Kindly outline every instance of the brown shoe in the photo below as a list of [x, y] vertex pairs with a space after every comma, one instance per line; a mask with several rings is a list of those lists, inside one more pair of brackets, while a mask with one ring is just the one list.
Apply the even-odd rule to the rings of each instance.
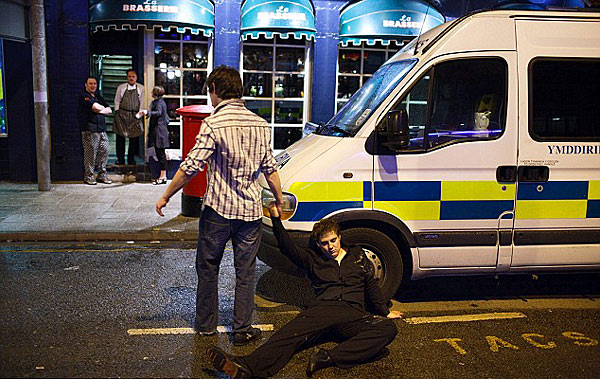
[[252, 375], [248, 369], [241, 364], [237, 362], [235, 356], [230, 355], [219, 348], [215, 346], [212, 346], [207, 349], [207, 355], [214, 368], [228, 375], [234, 379], [251, 379]]

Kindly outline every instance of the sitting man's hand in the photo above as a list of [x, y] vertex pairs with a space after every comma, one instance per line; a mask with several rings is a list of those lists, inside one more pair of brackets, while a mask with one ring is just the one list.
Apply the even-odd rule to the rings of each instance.
[[271, 217], [275, 217], [276, 218], [280, 217], [279, 209], [278, 208], [276, 202], [271, 202], [269, 206], [269, 209]]
[[390, 312], [386, 317], [390, 319], [397, 319], [404, 318], [404, 313], [397, 311], [390, 311]]

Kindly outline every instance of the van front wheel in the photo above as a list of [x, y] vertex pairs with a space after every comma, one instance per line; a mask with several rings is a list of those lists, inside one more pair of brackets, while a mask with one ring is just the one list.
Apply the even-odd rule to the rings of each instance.
[[389, 299], [394, 295], [398, 288], [402, 279], [403, 271], [403, 267], [401, 255], [395, 243], [385, 234], [376, 230], [367, 228], [350, 228], [342, 232], [343, 243], [350, 245], [356, 245], [362, 247], [367, 257], [373, 265], [375, 276], [380, 286], [385, 297]]

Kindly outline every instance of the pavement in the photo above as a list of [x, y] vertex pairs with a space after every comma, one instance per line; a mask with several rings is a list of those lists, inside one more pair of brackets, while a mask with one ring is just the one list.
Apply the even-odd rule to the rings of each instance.
[[173, 196], [164, 211], [165, 217], [159, 216], [155, 210], [155, 203], [165, 191], [167, 185], [154, 185], [150, 183], [118, 181], [121, 176], [111, 177], [113, 184], [109, 185], [99, 183], [94, 186], [79, 183], [53, 183], [50, 191], [39, 191], [36, 183], [28, 184], [0, 182], [0, 241], [8, 242], [29, 241], [196, 241], [198, 232], [198, 219], [180, 215], [181, 207], [181, 191]]

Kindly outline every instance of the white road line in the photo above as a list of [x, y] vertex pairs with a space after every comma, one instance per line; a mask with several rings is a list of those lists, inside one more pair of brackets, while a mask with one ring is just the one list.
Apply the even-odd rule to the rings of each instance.
[[441, 323], [450, 322], [463, 322], [476, 321], [493, 320], [506, 319], [527, 318], [525, 314], [518, 312], [504, 312], [500, 313], [488, 313], [464, 315], [434, 316], [436, 317], [413, 317], [404, 319], [404, 321], [410, 324]]
[[[192, 328], [154, 328], [150, 329], [128, 329], [127, 334], [131, 336], [136, 335], [165, 335], [188, 334], [194, 334], [197, 332]], [[273, 324], [261, 324], [259, 325], [252, 325], [262, 331], [273, 331], [274, 329]], [[221, 326], [217, 326], [217, 333], [227, 333], [231, 332], [231, 327]]]

